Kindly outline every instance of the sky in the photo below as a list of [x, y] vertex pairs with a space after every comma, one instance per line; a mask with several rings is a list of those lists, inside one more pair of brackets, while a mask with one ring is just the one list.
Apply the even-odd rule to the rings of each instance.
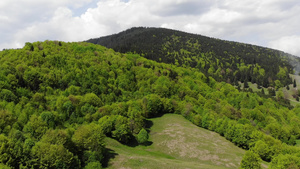
[[221, 39], [252, 44], [281, 50], [285, 52], [300, 56], [300, 0], [57, 0], [53, 1], [47, 0], [0, 0], [0, 49], [20, 48], [24, 46], [25, 42], [31, 42], [49, 40], [57, 40], [70, 42], [77, 41], [81, 41], [117, 33], [132, 27], [158, 27], [169, 28]]

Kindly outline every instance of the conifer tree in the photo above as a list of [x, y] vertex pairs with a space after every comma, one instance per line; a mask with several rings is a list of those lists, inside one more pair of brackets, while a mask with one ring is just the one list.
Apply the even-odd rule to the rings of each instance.
[[249, 80], [245, 79], [244, 84], [244, 89], [249, 88], [248, 81]]

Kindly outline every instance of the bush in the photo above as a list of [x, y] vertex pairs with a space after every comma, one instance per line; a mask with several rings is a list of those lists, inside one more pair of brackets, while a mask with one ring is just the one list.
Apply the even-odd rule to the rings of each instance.
[[137, 136], [137, 140], [140, 144], [144, 144], [147, 143], [149, 136], [147, 131], [143, 128], [144, 129], [141, 129]]
[[85, 169], [102, 169], [101, 163], [99, 162], [91, 162], [87, 164], [84, 168]]

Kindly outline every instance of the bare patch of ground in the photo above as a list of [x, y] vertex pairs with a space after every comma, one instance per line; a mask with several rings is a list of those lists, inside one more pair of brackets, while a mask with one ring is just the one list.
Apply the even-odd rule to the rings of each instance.
[[199, 130], [199, 127], [195, 126], [188, 121], [182, 122], [182, 120], [172, 120], [172, 123], [164, 125], [164, 129], [160, 132], [156, 132], [155, 135], [163, 136], [168, 138], [168, 139], [157, 143], [156, 147], [163, 147], [162, 151], [169, 154], [174, 154], [182, 158], [196, 159], [202, 161], [209, 161], [214, 164], [224, 166], [231, 168], [237, 168], [242, 157], [244, 151], [237, 148], [239, 155], [231, 155], [230, 152], [232, 151], [230, 147], [236, 147], [226, 140], [218, 135], [217, 133], [212, 132], [202, 129]]

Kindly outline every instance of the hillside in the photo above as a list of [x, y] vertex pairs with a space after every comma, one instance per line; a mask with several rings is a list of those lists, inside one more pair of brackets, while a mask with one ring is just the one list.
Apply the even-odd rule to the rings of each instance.
[[195, 67], [207, 75], [214, 77], [217, 81], [225, 81], [235, 85], [239, 81], [244, 82], [244, 81], [256, 83], [260, 86], [269, 87], [281, 87], [292, 83], [288, 73], [299, 72], [300, 59], [299, 58], [280, 51], [248, 44], [227, 41], [179, 31], [161, 28], [146, 28], [140, 27], [138, 28], [132, 28], [114, 35], [88, 40], [90, 43], [99, 44], [123, 53], [129, 52], [141, 54], [145, 58], [160, 62], [170, 63], [187, 67]]
[[216, 133], [197, 127], [179, 115], [171, 114], [167, 114], [161, 117], [151, 119], [153, 125], [150, 129], [150, 141], [153, 143], [149, 146], [144, 146], [130, 147], [119, 143], [111, 139], [107, 139], [107, 147], [115, 153], [115, 157], [109, 162], [109, 168], [166, 168], [164, 169], [173, 168], [200, 168], [198, 169], [210, 168], [219, 169], [238, 168], [245, 152], [245, 151], [238, 147]]
[[[22, 49], [0, 51], [0, 167], [5, 168], [46, 168], [51, 169], [70, 168], [100, 168], [113, 158], [110, 153], [110, 144], [105, 145], [108, 138], [119, 144], [131, 146], [137, 142], [141, 145], [146, 144], [149, 131], [144, 130], [148, 128], [148, 119], [159, 117], [165, 114], [179, 114], [197, 126], [217, 133], [240, 148], [247, 150], [241, 162], [243, 168], [250, 168], [254, 165], [259, 166], [262, 160], [269, 162], [275, 168], [300, 167], [299, 158], [300, 147], [293, 146], [300, 137], [300, 107], [288, 107], [281, 96], [269, 97], [260, 93], [240, 91], [230, 84], [223, 82], [217, 82], [214, 78], [203, 73], [196, 68], [178, 66], [149, 60], [137, 54], [127, 53], [119, 53], [99, 45], [84, 42], [76, 43], [70, 43], [55, 41], [27, 43]], [[174, 147], [174, 158], [180, 158], [176, 154], [179, 150]], [[153, 150], [159, 141], [152, 140]], [[163, 155], [171, 149], [161, 149]], [[166, 145], [171, 144], [170, 140], [165, 140]], [[178, 130], [176, 126], [172, 126], [172, 130]], [[154, 133], [150, 131], [150, 141]], [[239, 164], [234, 160], [228, 163]], [[210, 153], [214, 154], [214, 148]]]

